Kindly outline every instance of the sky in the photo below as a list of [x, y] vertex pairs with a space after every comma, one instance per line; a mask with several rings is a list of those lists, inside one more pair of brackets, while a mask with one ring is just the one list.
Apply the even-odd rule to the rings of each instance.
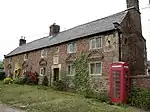
[[[108, 16], [126, 9], [126, 0], [0, 0], [0, 60], [2, 60], [6, 54], [7, 54], [19, 46], [19, 40], [21, 36], [25, 36], [27, 41], [28, 42], [32, 41], [36, 39], [48, 36], [49, 32], [49, 26], [54, 23], [55, 23], [61, 26], [60, 27], [61, 31], [66, 30], [75, 26], [89, 22], [103, 17]], [[139, 0], [140, 4], [141, 13], [142, 21], [143, 35], [144, 37], [147, 41], [147, 45], [148, 59], [150, 60], [150, 26], [150, 8], [146, 8], [144, 7], [149, 7], [148, 2], [150, 0]]]

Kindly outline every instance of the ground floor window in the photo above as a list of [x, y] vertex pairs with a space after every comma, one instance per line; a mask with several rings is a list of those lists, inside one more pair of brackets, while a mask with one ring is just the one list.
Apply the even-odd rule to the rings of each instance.
[[89, 69], [90, 75], [101, 75], [102, 73], [102, 66], [101, 62], [93, 62], [89, 64]]
[[68, 65], [67, 68], [67, 75], [70, 76], [74, 76], [75, 74], [75, 67], [71, 64], [72, 65]]
[[40, 67], [40, 76], [44, 76], [45, 74], [46, 68], [42, 67], [41, 69]]

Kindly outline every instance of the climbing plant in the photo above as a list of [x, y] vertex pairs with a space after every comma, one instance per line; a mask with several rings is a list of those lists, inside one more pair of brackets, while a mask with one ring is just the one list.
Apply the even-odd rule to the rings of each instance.
[[76, 91], [79, 92], [85, 96], [87, 96], [88, 93], [89, 95], [90, 89], [89, 80], [89, 76], [88, 61], [88, 56], [86, 54], [82, 53], [81, 54], [81, 55], [77, 57], [77, 59], [75, 60], [73, 65], [75, 68], [76, 73], [75, 74], [73, 82], [74, 81]]

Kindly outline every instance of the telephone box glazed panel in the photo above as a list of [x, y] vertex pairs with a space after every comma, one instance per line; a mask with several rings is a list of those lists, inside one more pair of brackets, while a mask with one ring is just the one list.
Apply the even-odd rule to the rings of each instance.
[[124, 62], [118, 62], [116, 63], [112, 63], [110, 66], [110, 98], [112, 102], [117, 103], [126, 103], [127, 99], [128, 99], [129, 87], [130, 87], [129, 82], [129, 67], [128, 63]]

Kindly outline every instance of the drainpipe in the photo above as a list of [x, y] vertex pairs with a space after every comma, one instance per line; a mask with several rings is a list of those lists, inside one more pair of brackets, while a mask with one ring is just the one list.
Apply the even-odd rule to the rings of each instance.
[[121, 47], [121, 38], [120, 34], [122, 33], [121, 30], [121, 25], [117, 22], [112, 23], [114, 24], [114, 26], [118, 33], [119, 41], [119, 61], [121, 61], [121, 52], [122, 54]]
[[122, 56], [121, 52], [122, 54], [121, 47], [121, 36], [120, 35], [121, 33], [119, 29], [116, 31], [118, 31], [119, 43], [119, 60], [120, 62], [122, 57], [121, 54]]

